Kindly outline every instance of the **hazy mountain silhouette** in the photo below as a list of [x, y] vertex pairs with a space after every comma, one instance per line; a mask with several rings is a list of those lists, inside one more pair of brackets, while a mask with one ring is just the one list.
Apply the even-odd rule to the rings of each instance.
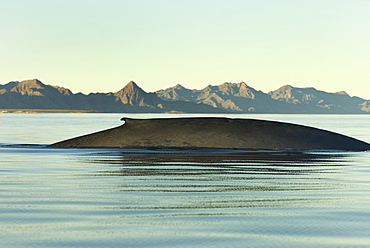
[[351, 97], [343, 91], [336, 93], [328, 93], [323, 91], [319, 91], [313, 88], [297, 88], [287, 85], [280, 88], [267, 94], [256, 90], [242, 81], [241, 83], [226, 83], [214, 86], [210, 85], [200, 90], [195, 89], [193, 90], [185, 88], [179, 84], [173, 87], [156, 91], [157, 95], [162, 99], [175, 101], [181, 99], [210, 105], [214, 107], [220, 108], [238, 113], [331, 113], [370, 113], [370, 102], [358, 97]]
[[223, 113], [227, 111], [215, 108], [205, 104], [198, 104], [191, 102], [178, 101], [176, 102], [162, 100], [154, 93], [147, 93], [138, 86], [134, 82], [130, 82], [124, 87], [116, 93], [91, 93], [87, 95], [80, 93], [74, 94], [68, 89], [57, 86], [47, 85], [36, 79], [19, 82], [11, 82], [4, 85], [0, 85], [0, 109], [46, 109], [69, 110], [91, 110], [103, 112], [147, 112], [151, 113], [172, 112], [212, 113]]
[[274, 91], [268, 93], [272, 98], [279, 101], [302, 106], [315, 112], [345, 113], [354, 113], [369, 112], [369, 107], [365, 100], [358, 97], [351, 97], [344, 91], [339, 92], [335, 93], [330, 93], [318, 90], [312, 87], [304, 88], [296, 88], [289, 85], [285, 85]]
[[298, 88], [288, 85], [283, 86], [266, 94], [249, 86], [245, 82], [235, 83], [225, 83], [214, 86], [210, 85], [200, 90], [191, 90], [180, 85], [160, 90], [155, 93], [147, 93], [132, 81], [120, 90], [114, 93], [91, 93], [87, 95], [81, 93], [73, 94], [69, 89], [57, 86], [47, 85], [36, 79], [19, 82], [10, 82], [4, 85], [0, 85], [0, 109], [44, 109], [67, 110], [84, 110], [106, 112], [125, 112], [130, 113], [134, 112], [149, 113], [179, 112], [196, 113], [223, 113], [227, 112], [240, 113], [370, 113], [370, 101], [357, 97], [351, 97], [343, 91], [335, 93], [330, 93], [310, 88]]

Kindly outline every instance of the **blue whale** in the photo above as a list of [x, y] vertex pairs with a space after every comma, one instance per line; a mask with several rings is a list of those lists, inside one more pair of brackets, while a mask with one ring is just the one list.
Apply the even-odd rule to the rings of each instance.
[[311, 127], [294, 124], [280, 122], [251, 119], [240, 119], [205, 117], [198, 118], [168, 118], [142, 119], [122, 118], [124, 124], [120, 126], [90, 134], [62, 141], [49, 145], [50, 147], [69, 148], [141, 148], [145, 149], [158, 148], [210, 149], [231, 149], [264, 150], [342, 150], [364, 151], [370, 150], [370, 144], [363, 141], [333, 132]]

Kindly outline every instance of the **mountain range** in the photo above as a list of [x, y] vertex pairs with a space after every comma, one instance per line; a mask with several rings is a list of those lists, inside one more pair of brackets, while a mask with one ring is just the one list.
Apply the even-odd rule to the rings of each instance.
[[198, 113], [292, 113], [317, 114], [321, 113], [352, 114], [370, 113], [370, 101], [357, 97], [351, 97], [345, 92], [330, 93], [310, 88], [298, 88], [288, 85], [283, 86], [276, 90], [265, 93], [248, 86], [245, 82], [235, 83], [225, 83], [214, 86], [210, 85], [202, 89], [188, 89], [178, 84], [178, 85], [152, 93], [147, 93], [132, 81], [115, 93], [96, 93], [84, 94], [80, 93], [74, 94], [69, 89], [57, 86], [47, 85], [36, 79], [18, 82], [14, 81], [0, 86], [0, 109], [34, 109], [57, 110], [80, 110], [104, 112], [131, 113], [164, 113], [169, 112]]
[[216, 86], [210, 85], [200, 90], [191, 90], [185, 88], [179, 84], [173, 87], [162, 90], [156, 92], [161, 99], [174, 101], [181, 100], [207, 104], [219, 108], [238, 113], [302, 113], [307, 114], [318, 113], [336, 113], [340, 114], [351, 113], [370, 113], [370, 101], [357, 97], [351, 97], [344, 91], [333, 93], [324, 92], [311, 87], [305, 88], [297, 88], [289, 85], [285, 85], [276, 90], [265, 93], [248, 86], [245, 82], [239, 83], [226, 83]]
[[4, 85], [0, 85], [0, 109], [42, 109], [65, 110], [83, 110], [103, 112], [122, 113], [150, 113], [173, 112], [217, 113], [221, 111], [203, 103], [198, 104], [193, 102], [177, 101], [166, 101], [161, 99], [154, 93], [147, 93], [140, 88], [136, 83], [130, 82], [118, 92], [112, 93], [91, 93], [87, 95], [81, 93], [73, 94], [69, 89], [57, 86], [47, 85], [36, 79], [19, 82], [11, 82]]

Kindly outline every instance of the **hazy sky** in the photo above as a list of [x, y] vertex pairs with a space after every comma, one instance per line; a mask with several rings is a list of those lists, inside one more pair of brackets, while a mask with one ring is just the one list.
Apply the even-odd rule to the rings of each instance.
[[172, 86], [179, 83], [188, 88], [202, 88], [210, 84], [214, 85], [226, 82], [245, 82], [256, 89], [266, 92], [287, 84], [298, 87], [311, 87], [332, 92], [343, 90], [350, 94], [370, 99], [370, 0], [0, 0], [0, 85], [11, 81], [38, 78], [44, 83], [68, 87], [74, 92], [116, 92], [132, 79], [148, 92]]

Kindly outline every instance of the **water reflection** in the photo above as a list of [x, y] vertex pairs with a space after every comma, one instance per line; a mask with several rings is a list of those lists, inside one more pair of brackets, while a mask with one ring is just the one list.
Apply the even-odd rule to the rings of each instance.
[[[328, 191], [336, 191], [346, 188], [346, 184], [341, 183], [341, 177], [337, 175], [343, 172], [343, 167], [351, 165], [351, 153], [289, 152], [229, 152], [225, 153], [213, 152], [209, 153], [189, 152], [117, 152], [110, 152], [94, 153], [80, 157], [82, 161], [99, 165], [100, 170], [92, 171], [84, 176], [104, 177], [112, 192], [119, 192], [121, 197], [132, 204], [123, 204], [117, 208], [124, 209], [220, 209], [234, 209], [256, 207], [275, 207], [311, 204], [320, 201], [326, 202], [339, 199], [337, 195], [326, 196]], [[219, 212], [216, 214], [225, 214], [225, 212]]]
[[131, 151], [127, 150], [19, 148], [3, 148], [1, 181], [2, 185], [1, 194], [0, 242], [8, 242], [10, 247], [119, 247], [123, 244], [128, 247], [245, 247], [245, 243], [253, 247], [298, 247], [337, 247], [369, 244], [368, 221], [364, 216], [369, 216], [369, 189], [370, 159], [367, 153], [287, 152], [218, 152], [206, 151], [202, 153], [191, 151]]
[[106, 165], [110, 167], [117, 167], [120, 169], [111, 169], [104, 171], [99, 171], [96, 175], [101, 174], [115, 176], [148, 176], [195, 175], [207, 175], [211, 174], [230, 175], [272, 174], [289, 175], [322, 173], [329, 170], [333, 172], [338, 169], [337, 166], [346, 166], [350, 164], [352, 155], [349, 153], [318, 153], [296, 152], [245, 152], [223, 153], [127, 153], [123, 152], [119, 153], [99, 153], [91, 154], [82, 158], [86, 162]]

